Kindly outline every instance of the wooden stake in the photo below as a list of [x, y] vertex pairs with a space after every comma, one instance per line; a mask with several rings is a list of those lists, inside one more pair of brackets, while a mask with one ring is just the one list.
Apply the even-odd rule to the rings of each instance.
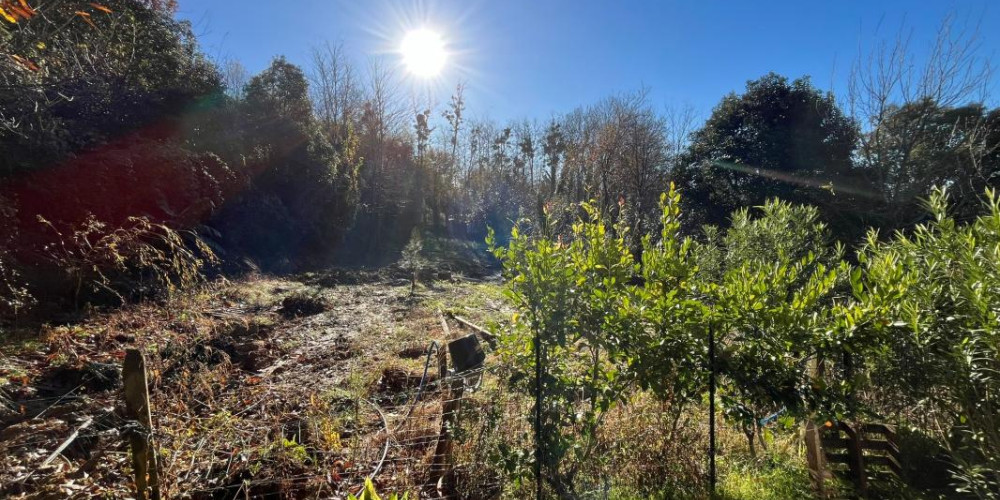
[[455, 490], [452, 472], [453, 456], [453, 444], [452, 439], [453, 431], [457, 424], [457, 419], [461, 401], [464, 391], [464, 381], [460, 376], [450, 381], [442, 407], [442, 419], [440, 433], [431, 467], [431, 478], [438, 482], [441, 495], [451, 495]]
[[444, 384], [448, 375], [447, 370], [447, 344], [451, 339], [452, 335], [446, 319], [443, 313], [439, 309], [438, 311], [439, 317], [443, 332], [444, 337], [438, 350], [439, 378], [439, 382], [442, 393], [446, 392]]
[[820, 430], [812, 420], [808, 420], [804, 426], [804, 439], [806, 446], [806, 454], [807, 462], [813, 484], [819, 498], [825, 498], [825, 489], [826, 469], [823, 451], [821, 444]]
[[154, 442], [152, 436], [152, 424], [144, 356], [138, 349], [127, 349], [123, 367], [123, 377], [127, 417], [138, 424], [139, 429], [129, 434], [138, 500], [161, 500], [157, 461]]
[[714, 496], [717, 482], [716, 459], [716, 407], [715, 403], [716, 395], [715, 337], [713, 328], [709, 324], [708, 333], [709, 383], [709, 473], [710, 492]]

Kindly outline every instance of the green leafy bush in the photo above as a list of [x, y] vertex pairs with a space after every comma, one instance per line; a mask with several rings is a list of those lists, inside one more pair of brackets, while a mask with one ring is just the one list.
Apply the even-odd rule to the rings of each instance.
[[934, 219], [918, 226], [909, 234], [898, 234], [888, 242], [879, 242], [874, 233], [859, 256], [863, 277], [854, 290], [862, 304], [884, 304], [884, 313], [876, 325], [884, 332], [882, 349], [869, 352], [876, 393], [872, 404], [896, 411], [897, 416], [938, 434], [938, 439], [950, 453], [957, 489], [979, 498], [1000, 498], [1000, 340], [1000, 201], [993, 190], [986, 193], [986, 214], [963, 226], [947, 215], [948, 198], [944, 189], [933, 192], [928, 204]]
[[818, 359], [827, 359], [839, 355], [839, 345], [830, 338], [839, 330], [833, 302], [850, 269], [840, 261], [841, 249], [830, 244], [830, 237], [815, 208], [771, 200], [760, 208], [761, 216], [754, 218], [749, 210], [739, 210], [733, 216], [731, 226], [723, 235], [709, 230], [707, 241], [697, 247], [699, 279], [705, 292], [703, 300], [712, 313], [705, 320], [715, 331], [722, 398], [727, 415], [743, 427], [752, 453], [756, 450], [753, 439], [759, 432], [759, 420], [771, 413], [785, 410], [798, 417], [807, 418], [818, 409], [826, 413], [843, 413], [841, 398], [809, 380], [807, 365]]
[[508, 247], [490, 246], [504, 265], [508, 294], [519, 311], [502, 337], [501, 354], [512, 371], [511, 386], [529, 398], [538, 395], [540, 404], [530, 418], [538, 448], [534, 458], [541, 480], [559, 496], [571, 497], [582, 476], [598, 472], [601, 426], [611, 410], [632, 401], [637, 391], [648, 391], [676, 416], [700, 401], [707, 386], [707, 341], [709, 328], [715, 332], [719, 389], [726, 415], [742, 426], [752, 453], [761, 434], [760, 419], [772, 412], [786, 412], [785, 421], [824, 418], [884, 418], [892, 408], [913, 408], [908, 418], [919, 418], [922, 427], [944, 429], [938, 438], [950, 454], [958, 490], [985, 498], [997, 494], [1000, 451], [1000, 411], [996, 405], [1000, 319], [1000, 202], [988, 192], [988, 213], [965, 227], [946, 216], [946, 195], [937, 191], [930, 201], [935, 220], [883, 243], [873, 233], [855, 268], [843, 261], [843, 249], [833, 243], [816, 209], [769, 200], [755, 217], [748, 209], [737, 212], [728, 231], [707, 230], [701, 243], [680, 236], [680, 198], [673, 189], [661, 198], [660, 234], [643, 237], [641, 259], [629, 249], [627, 227], [609, 222], [589, 204], [566, 236], [547, 233], [552, 224], [538, 224], [533, 234], [515, 226]]
[[496, 247], [492, 231], [488, 241], [503, 264], [508, 280], [508, 294], [522, 312], [514, 318], [510, 331], [503, 337], [502, 354], [514, 369], [512, 381], [519, 390], [542, 392], [541, 406], [537, 408], [536, 434], [539, 446], [535, 460], [545, 482], [561, 497], [573, 497], [576, 478], [582, 464], [590, 460], [597, 444], [597, 430], [605, 413], [622, 398], [631, 384], [628, 374], [630, 361], [621, 347], [631, 336], [636, 326], [630, 282], [638, 268], [625, 243], [622, 226], [608, 227], [594, 208], [584, 205], [588, 217], [573, 225], [571, 239], [533, 238], [515, 226], [508, 247]]

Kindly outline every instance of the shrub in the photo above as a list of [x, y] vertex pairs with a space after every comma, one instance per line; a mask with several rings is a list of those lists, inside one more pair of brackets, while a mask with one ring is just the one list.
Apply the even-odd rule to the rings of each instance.
[[979, 498], [1000, 498], [1000, 406], [997, 399], [1000, 388], [1000, 202], [993, 190], [986, 193], [986, 213], [968, 225], [960, 225], [947, 214], [948, 198], [945, 190], [936, 190], [927, 202], [934, 220], [917, 226], [911, 234], [898, 234], [888, 242], [879, 242], [875, 233], [870, 234], [867, 247], [858, 255], [864, 275], [855, 290], [860, 302], [885, 304], [884, 311], [874, 326], [883, 330], [884, 348], [869, 352], [873, 378], [878, 384], [878, 395], [873, 402], [900, 411], [899, 417], [909, 418], [938, 433], [937, 438], [950, 452], [956, 489]]
[[16, 226], [14, 222], [15, 210], [0, 195], [0, 227], [15, 229], [5, 234], [0, 236], [0, 318], [11, 316], [16, 316], [19, 312], [33, 303], [34, 299], [27, 289], [14, 265], [13, 257], [10, 252], [10, 248], [16, 238]]
[[813, 418], [814, 413], [845, 415], [851, 411], [846, 402], [853, 386], [850, 380], [829, 385], [811, 380], [807, 364], [819, 359], [839, 359], [847, 345], [861, 350], [872, 348], [875, 337], [854, 337], [858, 317], [883, 311], [878, 307], [861, 308], [847, 302], [849, 266], [839, 260], [841, 249], [832, 245], [815, 209], [770, 200], [755, 219], [748, 210], [735, 213], [733, 226], [723, 234], [709, 230], [709, 241], [699, 244], [680, 235], [680, 196], [672, 189], [661, 197], [660, 234], [643, 237], [641, 261], [629, 250], [627, 228], [622, 224], [608, 224], [597, 210], [584, 203], [585, 214], [565, 237], [546, 233], [553, 224], [541, 224], [539, 233], [528, 235], [516, 225], [507, 248], [497, 248], [492, 237], [489, 242], [504, 266], [508, 294], [519, 311], [503, 338], [501, 350], [513, 372], [511, 382], [516, 389], [541, 400], [532, 417], [537, 451], [534, 461], [540, 478], [561, 497], [573, 497], [577, 477], [599, 447], [599, 430], [610, 409], [632, 400], [637, 390], [646, 390], [665, 403], [672, 429], [688, 405], [699, 402], [708, 384], [708, 330], [715, 331], [718, 380], [726, 414], [742, 425], [752, 452], [762, 416], [783, 409], [796, 418]]
[[695, 298], [701, 291], [692, 279], [691, 241], [679, 237], [679, 197], [673, 190], [661, 198], [662, 229], [659, 240], [643, 239], [642, 267], [629, 248], [625, 224], [606, 224], [600, 212], [587, 203], [582, 206], [586, 215], [573, 225], [571, 234], [565, 239], [543, 233], [533, 237], [514, 227], [508, 248], [497, 248], [491, 234], [490, 244], [504, 266], [510, 296], [520, 311], [503, 339], [501, 351], [514, 371], [511, 379], [516, 389], [531, 394], [541, 394], [535, 428], [538, 451], [534, 460], [543, 481], [562, 497], [573, 497], [576, 478], [599, 445], [599, 430], [608, 411], [627, 400], [636, 387], [651, 390], [661, 398], [673, 400], [671, 420], [675, 422], [686, 403], [698, 394], [701, 380], [698, 370], [705, 349], [702, 320], [705, 309]]
[[204, 264], [217, 262], [214, 253], [192, 233], [178, 231], [165, 225], [151, 222], [146, 217], [130, 217], [126, 226], [113, 228], [91, 216], [81, 224], [72, 226], [62, 231], [53, 223], [39, 216], [39, 220], [55, 234], [55, 242], [42, 248], [43, 257], [63, 275], [64, 281], [75, 306], [80, 307], [82, 299], [92, 303], [111, 300], [121, 303], [129, 300], [169, 296], [179, 289], [189, 287], [202, 281]]
[[629, 386], [626, 375], [628, 361], [619, 346], [634, 324], [634, 311], [630, 308], [628, 284], [638, 268], [620, 233], [621, 227], [608, 228], [596, 210], [587, 205], [588, 217], [574, 225], [569, 241], [530, 237], [517, 227], [512, 230], [509, 248], [497, 247], [492, 232], [487, 240], [503, 264], [508, 283], [507, 293], [520, 310], [502, 341], [502, 354], [515, 369], [511, 380], [519, 391], [541, 394], [535, 425], [537, 453], [534, 459], [541, 476], [535, 480], [545, 481], [561, 498], [573, 497], [579, 467], [588, 461], [596, 446], [597, 431], [603, 415], [618, 401]]
[[720, 392], [727, 417], [741, 425], [747, 437], [751, 453], [755, 453], [754, 436], [760, 433], [758, 421], [768, 414], [784, 409], [801, 418], [807, 418], [815, 411], [842, 414], [848, 410], [843, 404], [846, 387], [834, 387], [839, 394], [809, 381], [807, 365], [819, 359], [837, 359], [842, 351], [836, 337], [842, 326], [833, 306], [838, 293], [847, 294], [846, 279], [849, 267], [840, 261], [842, 250], [830, 243], [829, 233], [815, 208], [771, 200], [758, 209], [761, 216], [753, 217], [746, 208], [733, 214], [731, 227], [724, 233], [708, 232], [709, 239], [697, 248], [698, 279], [705, 291], [703, 299], [712, 312], [706, 321], [714, 328], [717, 345], [717, 369], [722, 376]]

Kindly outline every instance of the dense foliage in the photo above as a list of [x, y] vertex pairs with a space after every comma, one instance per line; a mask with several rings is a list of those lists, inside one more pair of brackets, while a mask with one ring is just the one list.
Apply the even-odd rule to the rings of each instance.
[[1000, 207], [990, 191], [988, 213], [965, 227], [948, 218], [943, 191], [931, 198], [935, 220], [883, 244], [872, 235], [855, 268], [843, 261], [843, 249], [832, 244], [816, 209], [770, 200], [754, 216], [746, 209], [736, 212], [727, 231], [711, 230], [697, 241], [679, 234], [680, 198], [673, 190], [662, 197], [661, 232], [644, 237], [641, 261], [626, 245], [627, 226], [607, 223], [590, 204], [566, 238], [514, 228], [508, 247], [494, 247], [504, 266], [508, 291], [519, 311], [504, 338], [503, 351], [514, 368], [513, 385], [541, 402], [529, 419], [535, 426], [541, 477], [560, 497], [573, 497], [578, 467], [592, 458], [603, 416], [615, 405], [627, 405], [637, 391], [646, 391], [678, 408], [699, 403], [707, 387], [707, 332], [714, 330], [721, 398], [726, 415], [745, 430], [752, 451], [761, 418], [779, 411], [801, 420], [847, 419], [871, 414], [925, 429], [944, 429], [936, 438], [948, 450], [957, 489], [986, 498], [997, 492], [996, 431], [1000, 410], [996, 405], [997, 341], [997, 239]]
[[[406, 101], [399, 76], [381, 60], [360, 71], [340, 45], [318, 45], [307, 68], [280, 57], [258, 75], [249, 75], [238, 61], [211, 62], [200, 50], [188, 24], [174, 19], [175, 2], [137, 0], [26, 2], [6, 1], [0, 25], [0, 193], [7, 230], [0, 242], [5, 303], [27, 306], [26, 291], [66, 298], [71, 293], [32, 282], [53, 235], [36, 217], [41, 216], [60, 228], [83, 227], [92, 216], [110, 232], [128, 226], [136, 216], [178, 230], [189, 230], [218, 254], [228, 269], [294, 270], [328, 263], [383, 264], [397, 261], [414, 231], [479, 241], [492, 226], [503, 241], [516, 220], [530, 216], [552, 234], [571, 232], [580, 203], [589, 200], [601, 216], [622, 226], [621, 234], [638, 265], [643, 259], [643, 237], [658, 225], [657, 195], [673, 180], [685, 195], [680, 231], [698, 235], [704, 222], [726, 227], [732, 212], [760, 205], [769, 198], [814, 205], [834, 238], [858, 244], [869, 226], [881, 228], [883, 236], [921, 221], [915, 208], [933, 185], [948, 185], [960, 220], [971, 218], [983, 189], [996, 186], [1000, 170], [1000, 120], [973, 92], [983, 76], [973, 41], [934, 53], [922, 75], [884, 74], [898, 65], [855, 69], [846, 99], [819, 91], [805, 77], [793, 80], [772, 73], [747, 83], [745, 91], [725, 96], [700, 128], [691, 109], [657, 110], [647, 89], [622, 93], [540, 123], [524, 120], [502, 124], [469, 115], [461, 83], [444, 107]], [[948, 58], [971, 65], [962, 72]], [[708, 251], [727, 252], [720, 240]]]
[[[994, 499], [1000, 490], [998, 380], [1000, 205], [993, 191], [1000, 183], [1000, 112], [977, 93], [988, 71], [973, 49], [977, 43], [939, 39], [924, 68], [915, 70], [904, 45], [856, 64], [846, 97], [818, 90], [807, 79], [768, 74], [723, 98], [700, 128], [690, 110], [657, 111], [647, 89], [619, 94], [540, 123], [469, 118], [462, 84], [443, 108], [405, 100], [397, 74], [377, 60], [360, 73], [339, 45], [319, 46], [305, 69], [280, 56], [253, 77], [236, 61], [212, 62], [200, 50], [190, 25], [175, 19], [172, 0], [108, 0], [103, 2], [0, 0], [0, 317], [19, 318], [36, 303], [56, 312], [168, 296], [216, 271], [291, 271], [334, 263], [383, 264], [399, 260], [417, 282], [430, 234], [479, 241], [486, 235], [504, 267], [509, 295], [520, 310], [502, 341], [515, 389], [543, 396], [533, 415], [538, 454], [507, 457], [537, 467], [541, 480], [562, 497], [572, 497], [588, 462], [601, 461], [603, 419], [639, 395], [656, 399], [673, 434], [680, 417], [705, 399], [709, 334], [715, 337], [720, 399], [727, 416], [744, 431], [751, 450], [766, 445], [760, 421], [771, 414], [802, 420], [873, 416], [912, 426], [946, 452], [957, 491]], [[929, 196], [931, 212], [918, 209]]]
[[675, 177], [684, 190], [691, 217], [695, 223], [724, 224], [729, 214], [740, 208], [760, 205], [767, 199], [776, 197], [800, 203], [829, 204], [832, 191], [854, 182], [852, 155], [858, 140], [858, 128], [838, 107], [832, 94], [821, 94], [806, 78], [792, 81], [773, 73], [748, 83], [744, 94], [726, 96], [714, 110], [705, 125], [691, 136], [691, 144], [678, 165]]
[[1000, 201], [992, 190], [987, 192], [986, 212], [967, 224], [958, 223], [949, 213], [948, 196], [940, 190], [929, 200], [933, 221], [917, 226], [910, 235], [900, 235], [883, 244], [873, 238], [859, 256], [862, 279], [858, 301], [887, 303], [884, 338], [879, 350], [868, 354], [872, 367], [872, 401], [877, 408], [891, 411], [932, 431], [949, 452], [960, 491], [970, 492], [981, 498], [995, 498], [1000, 492], [1000, 405], [997, 399], [1000, 389], [1000, 218]]
[[[0, 246], [0, 263], [5, 313], [23, 310], [33, 293], [47, 305], [119, 302], [125, 299], [160, 296], [175, 285], [194, 282], [187, 273], [205, 273], [202, 256], [219, 255], [230, 269], [248, 259], [263, 267], [292, 269], [288, 262], [328, 262], [333, 248], [352, 222], [358, 195], [358, 141], [351, 128], [324, 129], [313, 116], [307, 81], [301, 69], [279, 58], [269, 69], [247, 83], [240, 99], [226, 94], [222, 72], [200, 52], [188, 25], [172, 19], [171, 6], [135, 0], [117, 0], [83, 5], [68, 0], [39, 6], [36, 14], [7, 24], [3, 64], [4, 91], [0, 95], [0, 188], [5, 231]], [[197, 269], [183, 269], [184, 279], [148, 280], [150, 262], [153, 249], [172, 267], [194, 264]], [[128, 241], [151, 240], [154, 246], [141, 246], [138, 261], [127, 256]], [[144, 276], [142, 286], [125, 275]]]

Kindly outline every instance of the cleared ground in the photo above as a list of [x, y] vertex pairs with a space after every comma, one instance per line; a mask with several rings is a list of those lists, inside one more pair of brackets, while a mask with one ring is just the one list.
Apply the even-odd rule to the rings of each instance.
[[[137, 346], [147, 352], [155, 432], [163, 469], [162, 481], [173, 497], [226, 498], [271, 494], [299, 497], [341, 495], [355, 488], [379, 461], [385, 439], [379, 409], [390, 422], [403, 416], [407, 399], [420, 384], [427, 344], [442, 337], [439, 310], [460, 314], [480, 324], [488, 324], [509, 314], [496, 282], [445, 278], [421, 287], [412, 296], [406, 279], [333, 271], [290, 278], [257, 278], [215, 284], [163, 305], [137, 305], [109, 314], [96, 314], [82, 324], [23, 329], [5, 339], [0, 366], [3, 408], [0, 423], [0, 496], [46, 498], [132, 497], [125, 433], [130, 431], [121, 416], [120, 364], [126, 347]], [[93, 421], [65, 451], [42, 467], [49, 455], [86, 420]], [[393, 470], [378, 477], [386, 486], [408, 486]]]

